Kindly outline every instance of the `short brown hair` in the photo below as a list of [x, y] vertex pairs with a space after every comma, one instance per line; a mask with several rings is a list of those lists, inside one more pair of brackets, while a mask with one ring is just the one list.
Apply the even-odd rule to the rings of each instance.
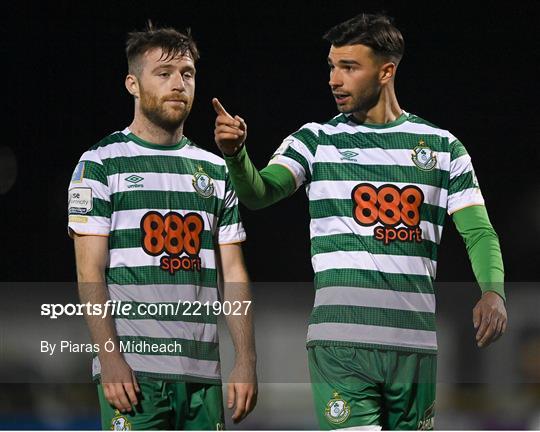
[[171, 27], [166, 27], [156, 28], [149, 19], [146, 29], [142, 31], [135, 31], [128, 34], [126, 45], [126, 54], [129, 72], [138, 75], [141, 71], [140, 57], [149, 49], [157, 48], [161, 48], [163, 51], [162, 59], [166, 59], [173, 58], [179, 55], [185, 55], [189, 53], [195, 63], [199, 58], [199, 53], [195, 42], [191, 35], [189, 27], [184, 34]]
[[389, 17], [383, 14], [367, 14], [363, 13], [333, 27], [324, 34], [323, 38], [336, 47], [359, 44], [365, 45], [371, 48], [376, 56], [382, 57], [393, 61], [397, 64], [402, 58], [404, 51], [404, 40], [402, 34], [393, 24], [393, 20]]

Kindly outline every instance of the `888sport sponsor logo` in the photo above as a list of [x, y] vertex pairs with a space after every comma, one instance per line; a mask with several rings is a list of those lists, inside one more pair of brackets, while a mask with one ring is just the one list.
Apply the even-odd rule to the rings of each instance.
[[150, 256], [159, 256], [165, 253], [160, 260], [160, 268], [172, 274], [179, 270], [188, 271], [201, 271], [201, 259], [199, 255], [201, 248], [201, 237], [204, 227], [204, 221], [199, 214], [191, 212], [183, 216], [175, 212], [170, 212], [164, 215], [154, 211], [149, 211], [141, 219], [141, 229], [142, 235], [141, 244], [144, 251]]
[[[400, 188], [391, 184], [387, 184], [377, 187], [367, 183], [362, 183], [355, 186], [351, 194], [353, 202], [353, 218], [359, 225], [368, 227], [378, 224], [383, 224], [374, 228], [374, 237], [387, 245], [394, 241], [422, 242], [422, 231], [419, 225], [421, 220], [420, 213], [421, 206], [425, 200], [422, 190], [415, 186], [411, 185]], [[398, 224], [403, 226], [398, 228]]]

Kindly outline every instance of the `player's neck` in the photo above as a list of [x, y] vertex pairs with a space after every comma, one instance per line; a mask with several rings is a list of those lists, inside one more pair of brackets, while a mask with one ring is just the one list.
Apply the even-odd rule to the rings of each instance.
[[393, 85], [389, 85], [382, 88], [378, 103], [366, 112], [357, 112], [353, 114], [356, 119], [357, 120], [362, 123], [379, 124], [385, 124], [393, 122], [402, 115], [403, 111], [399, 105], [395, 94]]
[[139, 114], [139, 115], [136, 114], [134, 119], [129, 128], [132, 133], [145, 141], [152, 143], [152, 144], [168, 146], [177, 144], [181, 139], [183, 135], [183, 122], [179, 127], [174, 130], [167, 130], [153, 123], [143, 115]]

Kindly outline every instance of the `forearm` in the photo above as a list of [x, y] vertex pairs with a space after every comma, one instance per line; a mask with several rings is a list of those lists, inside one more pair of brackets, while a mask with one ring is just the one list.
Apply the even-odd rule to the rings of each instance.
[[239, 316], [231, 314], [225, 316], [228, 328], [234, 345], [237, 362], [254, 364], [256, 361], [256, 354], [253, 324], [252, 303], [252, 298], [251, 291], [247, 274], [244, 269], [238, 269], [235, 271], [229, 271], [224, 276], [224, 301], [233, 304], [242, 304]]
[[261, 209], [291, 195], [296, 189], [294, 178], [290, 172], [285, 167], [278, 165], [270, 165], [259, 172], [250, 159], [244, 146], [236, 156], [224, 156], [234, 188], [238, 197], [242, 203], [251, 209]]
[[[118, 341], [113, 319], [110, 315], [110, 311], [105, 309], [109, 298], [106, 285], [104, 278], [98, 282], [95, 277], [88, 279], [79, 277], [78, 289], [80, 301], [84, 304], [89, 303], [93, 305], [97, 304], [102, 305], [101, 310], [107, 312], [106, 316], [100, 315], [94, 315], [85, 313], [85, 318], [93, 344], [98, 344], [100, 348], [99, 355], [100, 359], [108, 357], [114, 357], [120, 354], [118, 347]], [[105, 345], [109, 340], [113, 342], [115, 349], [111, 352], [105, 351]]]
[[459, 233], [463, 237], [475, 276], [483, 292], [490, 291], [496, 292], [505, 300], [504, 285], [504, 269], [501, 251], [498, 237], [489, 220], [485, 206], [471, 206], [456, 212], [453, 216], [454, 222]]
[[[103, 238], [88, 236], [75, 236], [75, 249], [77, 264], [77, 273], [79, 297], [82, 304], [101, 305], [101, 315], [96, 315], [85, 313], [85, 317], [89, 330], [91, 338], [94, 344], [99, 344], [100, 349], [99, 354], [99, 358], [115, 357], [120, 354], [118, 347], [118, 341], [113, 319], [110, 314], [110, 310], [106, 309], [106, 305], [109, 298], [105, 277], [105, 268], [108, 257], [107, 239]], [[110, 340], [114, 343], [114, 351], [109, 353], [105, 348], [105, 343]]]

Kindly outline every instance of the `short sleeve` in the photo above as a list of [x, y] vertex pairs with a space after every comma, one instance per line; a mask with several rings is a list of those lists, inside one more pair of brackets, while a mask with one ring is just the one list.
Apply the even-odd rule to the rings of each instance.
[[311, 182], [312, 170], [314, 159], [317, 137], [314, 132], [306, 128], [303, 128], [285, 138], [272, 157], [269, 164], [279, 164], [284, 166], [290, 170], [295, 179], [297, 189], [303, 184]]
[[463, 208], [475, 205], [484, 205], [484, 200], [474, 170], [471, 159], [464, 146], [459, 140], [455, 140], [450, 145], [450, 174], [447, 209], [449, 215]]
[[92, 150], [83, 154], [74, 171], [69, 185], [68, 198], [68, 232], [83, 235], [101, 235], [106, 236], [110, 234], [111, 210], [110, 192], [106, 172], [102, 162]]
[[245, 241], [246, 235], [241, 219], [239, 210], [238, 199], [234, 190], [228, 172], [225, 181], [225, 192], [222, 209], [219, 217], [217, 239], [217, 244], [224, 244], [237, 243]]

